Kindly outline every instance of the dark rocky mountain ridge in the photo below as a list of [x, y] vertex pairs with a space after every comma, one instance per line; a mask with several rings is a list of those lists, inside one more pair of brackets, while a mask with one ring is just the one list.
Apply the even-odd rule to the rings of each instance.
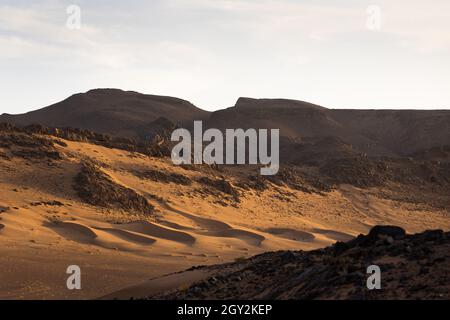
[[315, 153], [340, 154], [344, 152], [346, 156], [366, 154], [372, 156], [407, 157], [412, 154], [433, 148], [450, 145], [450, 110], [365, 110], [329, 109], [313, 104], [301, 101], [282, 99], [263, 99], [239, 98], [234, 107], [211, 112], [200, 109], [189, 102], [178, 98], [149, 95], [115, 89], [97, 89], [74, 95], [65, 100], [45, 108], [19, 115], [0, 115], [0, 122], [7, 122], [20, 126], [34, 124], [52, 127], [68, 127], [84, 129], [116, 136], [142, 139], [156, 135], [160, 127], [170, 127], [167, 122], [190, 129], [194, 120], [204, 120], [204, 128], [279, 128], [281, 136], [281, 148], [284, 152], [288, 161], [300, 161], [303, 155], [299, 150], [314, 149]]
[[209, 113], [196, 107], [187, 101], [178, 98], [150, 95], [146, 95], [131, 91], [124, 91], [116, 89], [95, 89], [84, 93], [76, 94], [60, 102], [38, 110], [19, 115], [12, 115], [4, 114], [0, 116], [0, 122], [7, 122], [17, 125], [23, 125], [38, 124], [51, 127], [69, 127], [90, 130], [96, 132], [125, 137], [139, 137], [144, 138], [147, 134], [146, 128], [156, 127], [154, 122], [163, 117], [176, 124], [190, 123], [194, 119], [204, 119]]

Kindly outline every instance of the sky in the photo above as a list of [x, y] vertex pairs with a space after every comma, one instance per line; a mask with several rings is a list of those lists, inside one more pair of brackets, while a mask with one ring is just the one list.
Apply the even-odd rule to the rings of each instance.
[[74, 94], [96, 88], [117, 88], [151, 94], [174, 96], [185, 99], [206, 110], [215, 110], [232, 106], [240, 96], [259, 98], [285, 98], [309, 101], [329, 108], [386, 109], [450, 109], [450, 0], [381, 0], [377, 1], [351, 0], [125, 0], [0, 0], [0, 113], [17, 114], [47, 106]]

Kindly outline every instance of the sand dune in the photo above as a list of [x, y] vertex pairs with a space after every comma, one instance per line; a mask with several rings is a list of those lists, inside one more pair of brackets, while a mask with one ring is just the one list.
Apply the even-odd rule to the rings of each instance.
[[109, 233], [122, 239], [122, 240], [139, 243], [140, 244], [152, 244], [156, 242], [157, 240], [148, 236], [134, 232], [124, 230], [120, 229], [106, 228], [95, 228]]
[[140, 221], [127, 224], [122, 226], [123, 229], [133, 231], [147, 235], [172, 241], [188, 245], [192, 245], [197, 239], [188, 233], [172, 229], [153, 223], [146, 221]]
[[[368, 231], [372, 225], [390, 222], [402, 226], [410, 233], [437, 228], [449, 229], [448, 208], [440, 208], [383, 198], [375, 189], [362, 189], [347, 185], [325, 192], [305, 192], [285, 184], [267, 182], [265, 190], [247, 190], [238, 183], [253, 173], [250, 169], [223, 168], [220, 172], [205, 168], [193, 170], [173, 166], [169, 159], [137, 156], [130, 152], [91, 144], [64, 140], [64, 144], [53, 147], [63, 156], [60, 160], [25, 159], [11, 156], [9, 160], [0, 157], [0, 263], [4, 277], [0, 298], [97, 298], [137, 283], [147, 293], [162, 287], [181, 286], [200, 275], [197, 271], [185, 280], [174, 274], [158, 281], [154, 278], [196, 266], [230, 262], [268, 251], [287, 250], [310, 250], [324, 247]], [[131, 189], [146, 199], [154, 209], [151, 213], [108, 208], [86, 203], [73, 188], [74, 179], [86, 158], [95, 163], [110, 177], [113, 184]], [[197, 182], [199, 178], [206, 177], [216, 180], [226, 176], [239, 194], [239, 202], [228, 199], [221, 193], [204, 193], [204, 185]], [[150, 169], [181, 175], [192, 184], [187, 185], [142, 179], [134, 171]], [[85, 287], [81, 292], [70, 292], [65, 288], [66, 267], [76, 263], [82, 267]]]
[[197, 231], [197, 233], [213, 237], [237, 238], [251, 245], [260, 246], [262, 242], [266, 239], [264, 236], [257, 233], [241, 229], [237, 229], [226, 223], [215, 219], [209, 218], [200, 217], [196, 215], [177, 209], [165, 203], [161, 205], [166, 209], [173, 212], [177, 213], [186, 218], [191, 220], [201, 228], [206, 231]]
[[256, 246], [260, 246], [262, 242], [267, 239], [264, 236], [257, 233], [244, 230], [230, 228], [223, 230], [214, 232], [209, 234], [209, 236], [224, 237], [236, 238], [241, 240], [251, 245]]
[[201, 270], [194, 270], [181, 273], [170, 274], [162, 277], [149, 280], [144, 282], [101, 297], [102, 300], [119, 299], [142, 298], [157, 293], [180, 288], [187, 287], [193, 283], [207, 277], [208, 273]]
[[222, 230], [229, 229], [232, 227], [226, 223], [225, 222], [214, 219], [202, 217], [177, 209], [172, 206], [171, 206], [166, 203], [161, 203], [162, 207], [167, 210], [171, 211], [180, 215], [190, 220], [191, 220], [199, 226], [199, 227], [209, 231], [218, 231]]
[[274, 235], [289, 239], [296, 240], [294, 241], [308, 242], [313, 241], [315, 238], [314, 234], [312, 234], [307, 232], [286, 228], [270, 228], [265, 231]]
[[353, 238], [353, 236], [345, 233], [333, 230], [329, 230], [321, 229], [315, 228], [317, 229], [312, 229], [312, 232], [325, 235], [326, 236], [331, 239], [338, 241], [347, 241]]
[[79, 223], [71, 222], [62, 222], [52, 229], [67, 239], [83, 243], [93, 243], [98, 236], [96, 232], [89, 227]]

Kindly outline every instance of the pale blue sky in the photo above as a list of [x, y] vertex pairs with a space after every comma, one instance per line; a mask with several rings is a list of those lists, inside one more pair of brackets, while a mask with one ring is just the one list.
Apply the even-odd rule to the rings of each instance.
[[[298, 0], [150, 0], [112, 1], [102, 0], [44, 0], [40, 1], [0, 0], [0, 113], [19, 113], [42, 107], [63, 99], [72, 94], [100, 87], [111, 87], [153, 94], [171, 95], [189, 100], [200, 107], [210, 110], [232, 106], [239, 96], [300, 99], [313, 102], [332, 108], [401, 108], [450, 109], [450, 0], [385, 0], [375, 1], [353, 0]], [[71, 30], [66, 27], [66, 7], [76, 3], [81, 9], [81, 30]], [[368, 18], [367, 7], [376, 4], [381, 10], [382, 20], [379, 31], [368, 30], [366, 23]]]

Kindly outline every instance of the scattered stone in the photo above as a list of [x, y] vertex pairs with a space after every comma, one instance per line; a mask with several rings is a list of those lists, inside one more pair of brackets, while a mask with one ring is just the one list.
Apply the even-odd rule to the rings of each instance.
[[206, 190], [208, 190], [211, 195], [218, 196], [218, 194], [214, 192], [214, 190], [231, 196], [234, 201], [239, 202], [239, 193], [231, 183], [223, 177], [219, 179], [213, 179], [206, 177], [202, 177], [198, 179], [198, 182], [203, 185], [206, 186]]
[[325, 164], [320, 167], [320, 171], [331, 178], [333, 184], [337, 185], [344, 184], [350, 184], [359, 187], [365, 187], [378, 186], [384, 183], [386, 179], [386, 175], [384, 173], [386, 169], [385, 165], [376, 163], [368, 158], [363, 156], [354, 157], [337, 159], [329, 159]]
[[54, 200], [53, 201], [41, 202], [34, 202], [30, 204], [33, 206], [38, 206], [42, 205], [51, 206], [64, 206], [64, 204], [58, 201]]
[[191, 185], [192, 183], [191, 179], [181, 174], [159, 170], [151, 169], [147, 169], [144, 171], [140, 171], [134, 170], [134, 174], [140, 178], [149, 179], [156, 182], [169, 183], [173, 183], [181, 185]]
[[[239, 258], [233, 263], [204, 267], [205, 272], [212, 273], [210, 277], [195, 283], [189, 288], [160, 293], [147, 298], [156, 299], [234, 299], [239, 300], [264, 299], [293, 299], [297, 300], [312, 299], [450, 299], [450, 263], [446, 263], [450, 257], [450, 234], [437, 231], [413, 235], [406, 235], [403, 229], [395, 226], [376, 226], [366, 235], [361, 235], [347, 243], [339, 242], [328, 248], [305, 252], [283, 251], [266, 253], [249, 258]], [[369, 290], [366, 285], [367, 267], [374, 264], [378, 265], [382, 273], [382, 290]], [[418, 247], [413, 243], [425, 237], [440, 240], [424, 242]], [[399, 251], [395, 259], [389, 258], [390, 251], [394, 249]], [[407, 253], [406, 248], [412, 248], [412, 254]], [[425, 261], [432, 261], [425, 265]]]
[[30, 133], [14, 131], [10, 132], [0, 131], [0, 147], [8, 149], [12, 155], [23, 158], [27, 160], [40, 159], [49, 159], [58, 160], [62, 159], [62, 154], [56, 150], [53, 139]]
[[424, 232], [417, 235], [420, 240], [425, 241], [433, 241], [442, 240], [444, 236], [444, 234], [443, 230], [428, 230]]
[[154, 212], [154, 207], [150, 204], [148, 202], [146, 198], [140, 195], [133, 190], [125, 187], [116, 183], [105, 173], [97, 165], [87, 161], [82, 164], [81, 170], [74, 180], [74, 187], [81, 199], [92, 205], [106, 208], [119, 209], [136, 213], [151, 214]]

